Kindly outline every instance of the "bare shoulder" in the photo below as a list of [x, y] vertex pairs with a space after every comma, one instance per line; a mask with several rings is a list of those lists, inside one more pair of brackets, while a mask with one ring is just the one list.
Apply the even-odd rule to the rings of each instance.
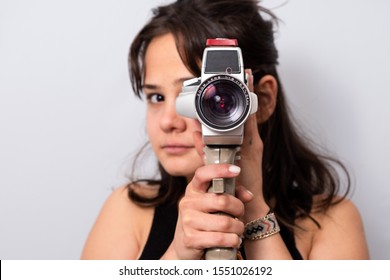
[[301, 247], [307, 259], [369, 259], [368, 247], [365, 236], [364, 227], [359, 211], [353, 202], [347, 199], [345, 199], [340, 202], [333, 205], [325, 212], [312, 213], [313, 218], [320, 224], [320, 229], [311, 221], [307, 219], [299, 221], [298, 225], [303, 226], [306, 230], [296, 235], [297, 245]]
[[84, 259], [134, 259], [138, 258], [141, 251], [148, 236], [154, 212], [154, 208], [150, 207], [142, 207], [136, 204], [129, 199], [127, 186], [123, 186], [114, 190], [106, 200], [87, 239], [81, 258]]

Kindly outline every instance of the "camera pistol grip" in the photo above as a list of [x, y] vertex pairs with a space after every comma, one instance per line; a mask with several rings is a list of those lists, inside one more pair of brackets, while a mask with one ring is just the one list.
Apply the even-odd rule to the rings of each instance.
[[[206, 157], [206, 164], [223, 164], [225, 163], [230, 164], [234, 164], [236, 158], [236, 154], [239, 150], [239, 146], [213, 146], [205, 146], [204, 150]], [[227, 193], [235, 196], [235, 178], [214, 178], [211, 187], [209, 188], [209, 192], [218, 193]]]
[[[236, 153], [240, 150], [239, 146], [206, 146], [204, 150], [206, 157], [206, 164], [233, 164], [236, 159]], [[218, 193], [227, 193], [235, 196], [235, 178], [216, 178], [212, 180], [212, 183], [207, 192]], [[237, 250], [233, 248], [208, 248], [205, 253], [205, 260], [233, 260], [237, 259]], [[223, 215], [227, 215], [220, 212], [215, 214]]]

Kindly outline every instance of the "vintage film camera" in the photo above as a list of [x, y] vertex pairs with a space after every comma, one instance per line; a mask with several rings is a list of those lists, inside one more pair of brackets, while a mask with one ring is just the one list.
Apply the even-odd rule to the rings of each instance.
[[[202, 61], [201, 77], [188, 80], [184, 82], [182, 90], [176, 101], [176, 108], [178, 113], [183, 116], [199, 120], [201, 124], [203, 141], [205, 146], [206, 164], [213, 164], [226, 163], [233, 164], [236, 158], [236, 154], [244, 139], [244, 124], [249, 115], [256, 112], [258, 105], [257, 96], [248, 89], [246, 82], [242, 54], [236, 39], [207, 39]], [[235, 178], [214, 178], [208, 192], [235, 194]], [[232, 248], [211, 248], [206, 251], [205, 259], [236, 259], [236, 250]]]
[[188, 80], [184, 82], [182, 92], [177, 99], [176, 104], [177, 111], [180, 115], [191, 118], [198, 119], [202, 126], [203, 141], [205, 145], [221, 146], [232, 145], [241, 145], [243, 140], [244, 123], [249, 115], [257, 111], [257, 97], [254, 93], [250, 92], [245, 83], [245, 75], [242, 54], [236, 39], [209, 39], [207, 41], [202, 60], [202, 72], [201, 77]]

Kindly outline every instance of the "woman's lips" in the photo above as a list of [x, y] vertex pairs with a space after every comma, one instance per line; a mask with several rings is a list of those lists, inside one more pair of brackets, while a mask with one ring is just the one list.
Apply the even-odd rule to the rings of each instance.
[[184, 145], [178, 144], [170, 144], [162, 146], [163, 149], [166, 153], [176, 155], [187, 153], [189, 150], [193, 148], [193, 146]]

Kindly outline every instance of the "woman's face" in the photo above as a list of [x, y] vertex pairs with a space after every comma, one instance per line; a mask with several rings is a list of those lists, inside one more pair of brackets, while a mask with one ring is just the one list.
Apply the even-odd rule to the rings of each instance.
[[196, 169], [203, 165], [203, 161], [197, 152], [194, 145], [193, 134], [194, 131], [200, 131], [200, 124], [195, 120], [185, 118], [177, 114], [175, 105], [176, 99], [182, 88], [183, 81], [194, 77], [185, 66], [182, 61], [176, 48], [174, 37], [170, 34], [166, 34], [153, 39], [147, 48], [145, 56], [145, 76], [143, 90], [147, 100], [147, 131], [153, 149], [157, 157], [164, 168], [169, 174], [176, 176], [185, 176], [190, 181]]

